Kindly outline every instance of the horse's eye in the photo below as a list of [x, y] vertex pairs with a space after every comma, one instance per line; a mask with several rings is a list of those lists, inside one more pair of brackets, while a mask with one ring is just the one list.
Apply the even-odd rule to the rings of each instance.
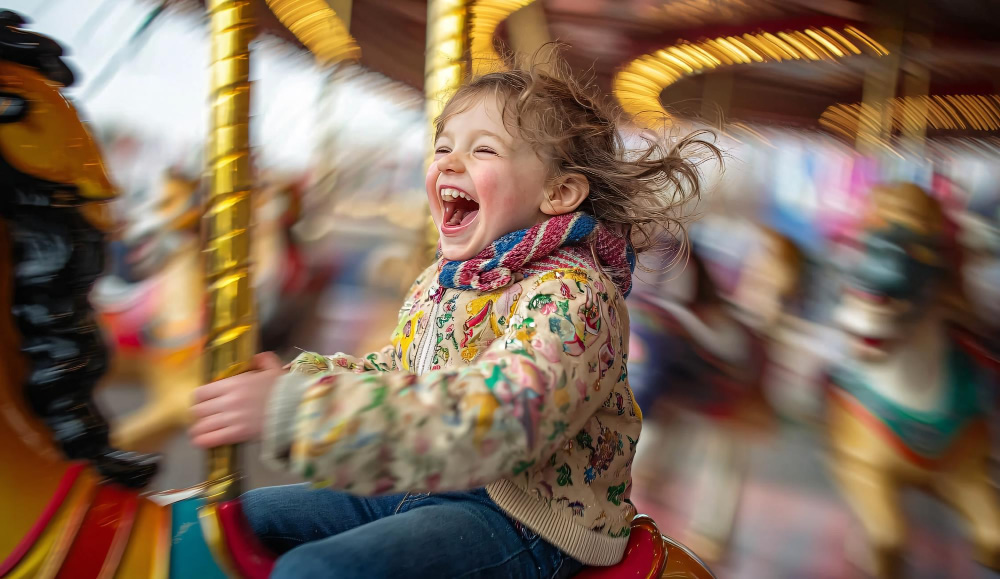
[[11, 93], [0, 93], [0, 123], [5, 123], [16, 122], [23, 118], [27, 112], [28, 108], [28, 101], [22, 97]]

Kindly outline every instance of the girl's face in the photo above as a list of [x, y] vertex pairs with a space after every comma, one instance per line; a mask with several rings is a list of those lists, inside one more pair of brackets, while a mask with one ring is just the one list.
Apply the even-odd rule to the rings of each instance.
[[435, 144], [434, 162], [430, 165], [426, 178], [426, 187], [432, 218], [438, 228], [444, 259], [456, 261], [472, 258], [502, 235], [540, 223], [548, 217], [540, 209], [546, 197], [547, 170], [543, 162], [526, 142], [509, 134], [502, 121], [500, 110], [494, 98], [486, 97], [447, 120]]

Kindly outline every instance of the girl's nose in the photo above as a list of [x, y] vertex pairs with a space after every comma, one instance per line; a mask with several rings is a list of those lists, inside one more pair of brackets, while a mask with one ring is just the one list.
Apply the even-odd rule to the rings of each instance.
[[437, 163], [439, 170], [443, 173], [459, 173], [464, 172], [464, 166], [459, 157], [455, 152], [451, 152], [438, 160]]

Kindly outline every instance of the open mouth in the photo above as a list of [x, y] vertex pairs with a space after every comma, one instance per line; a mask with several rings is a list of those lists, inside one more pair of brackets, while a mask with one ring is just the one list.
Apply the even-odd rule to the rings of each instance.
[[857, 336], [859, 342], [866, 347], [874, 349], [884, 349], [887, 341], [886, 339], [867, 336]]
[[464, 228], [473, 222], [479, 213], [479, 203], [464, 191], [450, 186], [444, 186], [439, 189], [444, 211], [442, 219], [442, 231], [452, 232]]
[[851, 286], [846, 289], [847, 293], [864, 302], [875, 305], [886, 305], [890, 303], [890, 298], [886, 295], [869, 291], [856, 287]]

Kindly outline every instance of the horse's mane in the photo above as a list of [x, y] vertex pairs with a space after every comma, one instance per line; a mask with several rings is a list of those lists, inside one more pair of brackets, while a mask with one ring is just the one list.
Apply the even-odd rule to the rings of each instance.
[[45, 36], [19, 28], [26, 23], [25, 19], [15, 12], [7, 10], [0, 10], [0, 60], [12, 62], [37, 70], [47, 78], [66, 87], [72, 85], [75, 79], [72, 71], [62, 58], [63, 49], [57, 42]]

